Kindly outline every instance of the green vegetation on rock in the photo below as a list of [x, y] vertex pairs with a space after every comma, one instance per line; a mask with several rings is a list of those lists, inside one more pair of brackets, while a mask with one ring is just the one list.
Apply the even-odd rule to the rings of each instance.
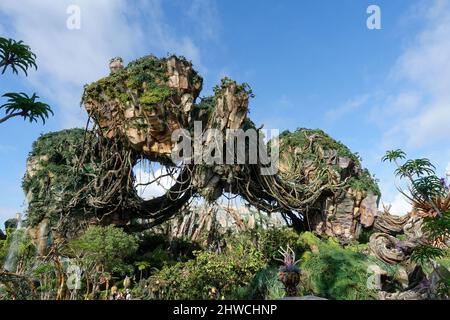
[[348, 186], [355, 190], [365, 191], [369, 191], [376, 195], [381, 195], [381, 192], [379, 188], [378, 184], [374, 178], [375, 177], [372, 177], [367, 169], [363, 169], [359, 175], [355, 177], [350, 177], [347, 182]]
[[305, 149], [303, 154], [305, 158], [314, 158], [318, 155], [312, 153], [306, 147], [311, 143], [309, 138], [313, 138], [313, 143], [322, 148], [322, 150], [337, 151], [337, 155], [343, 157], [348, 157], [353, 160], [356, 164], [360, 164], [360, 157], [350, 151], [350, 149], [340, 142], [335, 140], [323, 131], [319, 129], [298, 128], [297, 130], [291, 133], [289, 130], [283, 131], [280, 135], [280, 153], [290, 148], [303, 148]]
[[[33, 143], [32, 150], [29, 154], [27, 172], [23, 180], [22, 186], [28, 198], [29, 204], [27, 215], [28, 222], [30, 226], [34, 226], [46, 217], [56, 222], [61, 211], [68, 202], [72, 195], [76, 193], [80, 188], [88, 183], [89, 179], [89, 173], [94, 172], [95, 164], [85, 161], [82, 167], [79, 167], [78, 162], [83, 154], [83, 143], [88, 137], [91, 134], [82, 129], [70, 129], [43, 135]], [[94, 160], [92, 155], [90, 160]]]
[[[377, 182], [371, 175], [367, 169], [361, 169], [361, 157], [356, 153], [351, 152], [349, 148], [342, 143], [332, 138], [322, 130], [318, 129], [312, 129], [300, 128], [293, 132], [285, 131], [280, 134], [280, 155], [281, 161], [286, 160], [290, 163], [299, 163], [296, 165], [303, 165], [312, 161], [318, 168], [323, 168], [331, 165], [338, 174], [342, 175], [347, 179], [346, 186], [356, 190], [366, 192], [370, 191], [376, 195], [381, 195]], [[348, 172], [338, 167], [339, 158], [349, 159], [352, 163], [351, 168], [357, 168], [352, 172]], [[332, 166], [329, 162], [333, 157], [335, 162]]]
[[[82, 99], [84, 103], [90, 99], [97, 101], [110, 100], [118, 99], [122, 104], [132, 103], [136, 103], [136, 97], [139, 97], [139, 102], [142, 107], [148, 110], [153, 110], [158, 104], [163, 103], [171, 97], [176, 95], [176, 90], [167, 85], [168, 80], [167, 73], [167, 62], [171, 57], [160, 59], [152, 55], [149, 55], [129, 63], [127, 67], [116, 72], [85, 87], [85, 91]], [[193, 69], [190, 80], [201, 88], [203, 80]], [[177, 61], [191, 67], [193, 65], [185, 59], [176, 56]]]

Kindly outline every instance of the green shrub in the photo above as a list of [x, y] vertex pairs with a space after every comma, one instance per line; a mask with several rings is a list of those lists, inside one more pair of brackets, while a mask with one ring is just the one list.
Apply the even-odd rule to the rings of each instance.
[[163, 299], [211, 299], [232, 298], [240, 288], [244, 288], [248, 286], [257, 272], [264, 268], [265, 264], [264, 258], [260, 252], [251, 246], [239, 245], [226, 249], [221, 253], [202, 251], [195, 251], [195, 258], [186, 262], [180, 262], [172, 266], [166, 266], [152, 276], [149, 282], [150, 298]]
[[134, 269], [127, 263], [126, 258], [132, 256], [136, 251], [138, 247], [138, 243], [134, 236], [126, 233], [121, 228], [111, 226], [91, 226], [77, 239], [70, 241], [65, 249], [69, 256], [80, 257], [87, 264], [91, 264], [95, 266], [101, 266], [105, 271], [118, 273], [123, 275], [130, 272]]
[[279, 279], [279, 267], [272, 265], [263, 269], [256, 274], [249, 286], [245, 289], [245, 295], [241, 298], [256, 300], [274, 300], [283, 298], [285, 295], [285, 291], [284, 286]]
[[169, 239], [166, 235], [160, 234], [147, 233], [140, 237], [139, 246], [137, 252], [132, 258], [137, 261], [144, 261], [149, 263], [149, 270], [154, 269], [160, 269], [166, 265], [172, 265], [178, 262], [184, 262], [194, 258], [193, 251], [201, 250], [201, 247], [198, 243], [181, 239]]
[[305, 289], [310, 291], [316, 295], [330, 299], [347, 300], [375, 299], [376, 295], [374, 291], [368, 288], [367, 283], [368, 275], [367, 270], [369, 263], [366, 256], [360, 253], [340, 247], [335, 240], [331, 238], [325, 241], [322, 241], [310, 233], [302, 234], [302, 241], [314, 247], [314, 251], [308, 251], [303, 254], [300, 266], [303, 274]]
[[279, 254], [278, 250], [282, 247], [286, 247], [287, 244], [292, 248], [298, 253], [303, 252], [305, 247], [299, 242], [300, 238], [300, 235], [290, 228], [284, 227], [286, 228], [273, 228], [269, 229], [261, 230], [256, 233], [257, 245], [263, 256], [267, 259], [269, 263], [275, 261], [274, 258], [279, 258]]

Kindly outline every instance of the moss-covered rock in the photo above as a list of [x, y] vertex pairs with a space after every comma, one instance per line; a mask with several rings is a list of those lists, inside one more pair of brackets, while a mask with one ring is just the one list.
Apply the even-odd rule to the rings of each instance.
[[[132, 211], [135, 203], [140, 201], [133, 186], [134, 176], [128, 174], [123, 177], [117, 167], [131, 170], [133, 163], [120, 163], [121, 159], [129, 158], [128, 154], [121, 153], [121, 147], [114, 144], [102, 144], [97, 136], [89, 130], [77, 129], [71, 129], [45, 134], [34, 142], [28, 158], [26, 172], [23, 179], [22, 186], [28, 200], [27, 223], [36, 242], [43, 243], [47, 242], [45, 238], [49, 238], [49, 243], [58, 237], [73, 238], [90, 223], [116, 224], [123, 225], [130, 220], [128, 212]], [[122, 188], [118, 188], [115, 184], [121, 184]], [[40, 252], [45, 251], [41, 247]]]
[[341, 142], [334, 139], [320, 129], [312, 129], [300, 128], [293, 132], [285, 131], [280, 134], [280, 149], [282, 170], [285, 165], [288, 171], [290, 165], [302, 163], [305, 166], [311, 165], [318, 166], [325, 165], [332, 166], [340, 176], [340, 180], [347, 179], [347, 186], [359, 191], [368, 192], [372, 192], [377, 195], [380, 195], [380, 191], [376, 182], [367, 169], [362, 169], [361, 159], [357, 153], [353, 153], [350, 149]]
[[106, 77], [86, 86], [82, 100], [90, 116], [94, 118], [107, 137], [124, 138], [133, 148], [154, 160], [164, 160], [170, 162], [170, 153], [172, 149], [171, 133], [175, 130], [188, 127], [194, 104], [201, 90], [203, 80], [193, 68], [191, 63], [182, 57], [171, 56], [167, 58], [160, 58], [150, 55], [129, 63], [127, 67], [120, 69]]
[[367, 169], [362, 168], [360, 157], [341, 142], [337, 141], [321, 130], [301, 128], [293, 132], [285, 131], [280, 134], [280, 175], [286, 180], [298, 185], [304, 185], [307, 189], [312, 185], [328, 185], [331, 192], [323, 195], [316, 204], [307, 218], [311, 230], [340, 238], [344, 241], [356, 240], [361, 232], [373, 225], [377, 209], [380, 192], [378, 185]]
[[82, 168], [78, 167], [78, 162], [81, 158], [84, 152], [83, 147], [83, 142], [90, 133], [86, 132], [82, 129], [72, 129], [58, 132], [54, 132], [43, 135], [33, 143], [32, 150], [29, 155], [27, 162], [27, 167], [22, 185], [23, 189], [26, 194], [29, 205], [27, 213], [27, 219], [30, 226], [35, 226], [45, 218], [50, 219], [54, 225], [58, 222], [59, 216], [70, 200], [72, 195], [77, 192], [90, 181], [87, 173], [92, 172], [94, 168], [95, 159], [91, 158], [94, 163], [84, 162]]

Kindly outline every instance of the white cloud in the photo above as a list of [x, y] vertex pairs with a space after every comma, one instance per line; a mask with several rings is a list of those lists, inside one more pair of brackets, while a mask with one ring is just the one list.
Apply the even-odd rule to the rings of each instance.
[[432, 2], [424, 2], [413, 8], [408, 26], [416, 20], [420, 19], [424, 26], [413, 39], [410, 45], [406, 46], [392, 67], [385, 81], [378, 89], [379, 93], [367, 95], [359, 95], [350, 100], [341, 107], [330, 111], [326, 115], [329, 120], [335, 120], [345, 114], [365, 106], [369, 111], [368, 118], [378, 125], [385, 132], [379, 142], [381, 147], [389, 146], [418, 149], [423, 147], [437, 146], [448, 141], [450, 120], [450, 2], [436, 0]]
[[[408, 145], [412, 147], [420, 147], [426, 144], [437, 143], [448, 139], [449, 132], [447, 128], [450, 123], [450, 18], [450, 3], [436, 0], [424, 13], [426, 27], [420, 32], [411, 46], [407, 48], [399, 58], [391, 74], [392, 78], [408, 86], [417, 93], [422, 94], [421, 98], [415, 96], [413, 103], [417, 100], [422, 100], [422, 107], [406, 117], [399, 117], [399, 121], [394, 125], [391, 134], [397, 135]], [[410, 107], [405, 105], [399, 110], [398, 115], [404, 115], [404, 111]]]
[[363, 94], [365, 95], [360, 95], [353, 98], [344, 103], [343, 105], [335, 109], [333, 109], [327, 112], [325, 116], [330, 121], [335, 121], [342, 117], [343, 116], [356, 110], [360, 108], [365, 105], [369, 100], [371, 96], [368, 94]]
[[[82, 126], [84, 122], [79, 105], [83, 85], [93, 81], [107, 74], [107, 63], [112, 56], [129, 53], [125, 51], [136, 46], [136, 38], [127, 36], [133, 33], [121, 12], [125, 9], [123, 1], [109, 1], [105, 0], [93, 1], [59, 1], [43, 0], [38, 2], [29, 0], [20, 1], [10, 0], [3, 0], [0, 9], [4, 15], [9, 17], [10, 24], [8, 29], [15, 38], [22, 40], [30, 46], [37, 56], [38, 71], [30, 73], [29, 80], [43, 98], [49, 98], [58, 104], [56, 111], [60, 114], [63, 127]], [[66, 10], [69, 4], [79, 5], [81, 9], [81, 30], [69, 30], [66, 26], [67, 15]]]
[[[163, 167], [158, 169], [153, 172], [150, 170], [145, 170], [141, 167], [137, 166], [139, 167], [135, 167], [134, 171], [136, 178], [136, 188], [139, 196], [145, 200], [148, 200], [165, 194], [168, 189], [176, 182], [171, 176], [162, 176], [167, 175], [168, 171]], [[150, 184], [146, 185], [139, 185], [141, 184], [145, 184], [153, 181], [160, 176], [161, 178], [154, 182]]]
[[208, 0], [192, 0], [191, 5], [187, 13], [191, 20], [192, 25], [196, 26], [197, 30], [204, 39], [213, 40], [217, 40], [217, 34], [220, 28], [219, 20], [218, 15], [218, 11], [215, 5], [214, 1]]
[[393, 200], [390, 202], [383, 203], [387, 207], [391, 206], [390, 207], [390, 213], [394, 215], [402, 216], [405, 215], [410, 212], [412, 208], [411, 204], [407, 201], [403, 195], [399, 193], [397, 193]]
[[416, 111], [422, 98], [420, 94], [416, 92], [402, 92], [398, 94], [387, 98], [386, 100], [387, 106], [385, 109], [388, 114], [402, 114], [406, 115]]
[[[362, 101], [363, 107], [369, 110], [368, 118], [376, 124], [381, 132], [377, 142], [367, 147], [366, 154], [375, 154], [373, 162], [380, 166], [381, 155], [387, 150], [399, 148], [405, 150], [410, 157], [429, 157], [438, 168], [444, 168], [448, 161], [449, 153], [448, 143], [450, 119], [450, 2], [436, 0], [432, 2], [421, 2], [420, 6], [415, 7], [406, 27], [410, 28], [413, 22], [419, 22], [424, 27], [416, 33], [409, 45], [405, 47], [392, 67], [384, 82], [376, 88], [376, 93], [371, 95], [367, 102], [360, 98], [365, 95], [357, 96], [339, 109], [331, 112], [328, 116], [339, 116], [354, 109], [358, 101]], [[406, 205], [393, 186], [393, 172], [385, 172], [383, 168], [378, 168], [377, 176], [381, 179], [381, 183], [392, 185], [383, 189], [383, 196], [388, 196], [388, 202], [392, 203], [399, 210], [404, 210]]]
[[413, 147], [418, 147], [423, 146], [429, 143], [433, 143], [439, 141], [446, 143], [446, 141], [450, 135], [449, 129], [450, 121], [450, 99], [447, 101], [441, 100], [427, 106], [428, 107], [418, 115], [403, 122], [404, 127], [399, 127], [399, 131], [407, 135], [407, 144]]

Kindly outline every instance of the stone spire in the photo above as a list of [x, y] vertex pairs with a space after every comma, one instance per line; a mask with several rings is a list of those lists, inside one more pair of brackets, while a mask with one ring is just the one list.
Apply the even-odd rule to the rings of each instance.
[[109, 63], [110, 73], [111, 74], [113, 74], [124, 68], [123, 63], [123, 59], [120, 57], [114, 57], [116, 58], [112, 58]]

